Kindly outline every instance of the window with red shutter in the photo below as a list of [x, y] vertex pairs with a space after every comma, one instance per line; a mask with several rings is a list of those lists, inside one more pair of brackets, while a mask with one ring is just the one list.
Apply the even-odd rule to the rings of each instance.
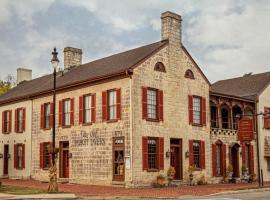
[[190, 95], [188, 97], [188, 102], [189, 116], [189, 124], [193, 124], [193, 97], [194, 96]]
[[159, 170], [164, 170], [164, 138], [160, 137], [159, 139], [158, 137], [158, 156], [159, 160], [158, 165]]
[[18, 167], [18, 163], [17, 165], [18, 161], [18, 153], [17, 144], [14, 144], [14, 168], [17, 169]]
[[254, 174], [254, 149], [253, 145], [250, 145], [250, 174]]
[[15, 109], [15, 113], [14, 124], [15, 122], [14, 130], [17, 134], [18, 130], [18, 109]]
[[226, 167], [226, 144], [222, 144], [222, 175], [225, 176], [226, 176], [226, 170], [227, 172]]
[[8, 132], [10, 133], [12, 130], [12, 112], [10, 109], [9, 114], [9, 123]]
[[200, 158], [200, 165], [202, 169], [205, 169], [205, 142], [203, 141], [200, 142], [200, 146], [201, 150], [200, 148], [201, 152], [199, 153], [201, 153]]
[[24, 107], [22, 110], [23, 114], [22, 125], [22, 131], [25, 131], [26, 125], [26, 110]]
[[142, 119], [147, 119], [147, 88], [143, 87], [142, 88]]
[[40, 168], [43, 169], [44, 168], [43, 163], [44, 162], [43, 160], [44, 156], [43, 158], [43, 150], [44, 152], [43, 148], [44, 150], [43, 143], [40, 143]]
[[91, 98], [92, 96], [92, 101], [91, 104], [92, 102], [91, 109], [91, 117], [92, 123], [95, 123], [96, 121], [96, 94], [92, 94]]
[[142, 162], [143, 170], [148, 170], [148, 137], [144, 137], [143, 135], [142, 140]]
[[54, 103], [50, 103], [50, 128], [54, 127], [53, 126], [54, 121], [53, 123], [54, 120], [54, 113], [55, 107]]
[[107, 116], [108, 110], [107, 99], [108, 101], [107, 96], [107, 91], [103, 91], [102, 94], [102, 119], [103, 121], [107, 121], [108, 117]]
[[22, 162], [21, 167], [23, 170], [25, 167], [25, 144], [22, 144], [22, 159], [21, 157], [22, 161], [20, 162]]
[[59, 101], [59, 109], [58, 107], [59, 111], [58, 116], [59, 114], [58, 118], [59, 116], [59, 127], [61, 127], [63, 123], [63, 115], [62, 111], [63, 107], [63, 101], [61, 101], [63, 100]]
[[164, 113], [163, 108], [164, 110], [163, 101], [163, 92], [164, 91], [160, 90], [158, 92], [158, 112], [159, 118], [158, 116], [159, 120], [159, 121], [163, 121], [164, 119]]
[[217, 176], [217, 145], [216, 144], [212, 144], [212, 164], [213, 176]]
[[194, 166], [194, 161], [193, 146], [193, 140], [189, 140], [189, 166]]
[[83, 119], [83, 106], [84, 108], [83, 103], [84, 105], [83, 100], [84, 96], [80, 96], [79, 99], [79, 124], [83, 124], [84, 120]]
[[202, 102], [202, 112], [201, 116], [202, 120], [202, 125], [205, 126], [206, 126], [206, 98], [204, 97], [201, 98]]
[[116, 116], [117, 120], [120, 120], [121, 118], [121, 89], [117, 89], [116, 92], [116, 108], [117, 112], [116, 110]]
[[70, 115], [70, 125], [73, 126], [74, 124], [74, 98], [73, 98], [71, 99], [70, 100], [70, 108], [71, 106]]
[[2, 133], [5, 133], [5, 127], [4, 129], [5, 125], [5, 112], [2, 112]]
[[40, 128], [43, 129], [44, 129], [45, 125], [44, 127], [44, 119], [45, 121], [44, 116], [45, 118], [44, 109], [44, 104], [41, 105], [40, 114]]
[[11, 132], [12, 115], [12, 112], [9, 110], [5, 110], [7, 111], [3, 111], [2, 114], [2, 133], [5, 133], [6, 134]]

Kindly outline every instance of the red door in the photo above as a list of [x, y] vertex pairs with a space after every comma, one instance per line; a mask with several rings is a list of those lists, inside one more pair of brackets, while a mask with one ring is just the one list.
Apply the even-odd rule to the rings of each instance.
[[62, 178], [69, 178], [69, 142], [60, 142], [60, 163], [59, 161], [60, 167], [60, 172], [59, 177]]
[[9, 145], [4, 145], [4, 161], [3, 159], [4, 163], [4, 167], [3, 172], [4, 175], [8, 175], [8, 167], [9, 153]]
[[179, 180], [181, 180], [183, 178], [182, 171], [182, 141], [179, 139], [171, 139], [170, 142], [170, 153], [171, 151], [170, 158], [170, 164], [172, 168], [173, 166], [175, 170], [175, 174], [174, 179]]

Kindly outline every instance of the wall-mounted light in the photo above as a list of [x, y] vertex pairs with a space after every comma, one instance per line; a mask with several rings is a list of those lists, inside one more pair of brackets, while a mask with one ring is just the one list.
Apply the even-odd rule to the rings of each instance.
[[189, 151], [186, 151], [185, 153], [185, 157], [188, 158], [189, 158]]
[[171, 154], [171, 152], [169, 148], [166, 153], [166, 158], [169, 158]]

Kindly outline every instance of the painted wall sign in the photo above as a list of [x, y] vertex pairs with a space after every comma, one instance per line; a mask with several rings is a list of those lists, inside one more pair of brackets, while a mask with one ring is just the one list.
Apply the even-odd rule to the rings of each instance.
[[72, 131], [71, 134], [71, 146], [73, 147], [77, 147], [94, 146], [104, 146], [105, 144], [105, 138], [102, 138], [99, 133], [98, 130], [92, 130], [91, 132], [81, 131]]
[[243, 119], [239, 120], [238, 133], [238, 140], [241, 141], [241, 142], [254, 140], [254, 132], [253, 123], [253, 119], [247, 118], [247, 117], [245, 118], [241, 118]]

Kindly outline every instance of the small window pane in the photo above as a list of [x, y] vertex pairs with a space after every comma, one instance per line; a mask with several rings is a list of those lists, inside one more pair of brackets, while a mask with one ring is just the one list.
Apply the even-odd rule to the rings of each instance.
[[18, 111], [18, 131], [21, 132], [23, 131], [23, 111], [24, 110], [20, 109]]
[[149, 89], [148, 91], [147, 89], [147, 114], [149, 119], [157, 119], [157, 92], [158, 91], [154, 90]]
[[84, 96], [84, 123], [90, 123], [91, 121], [91, 107], [92, 103], [91, 101], [91, 97], [89, 94], [88, 96]]
[[64, 126], [69, 126], [70, 124], [70, 113], [71, 115], [70, 110], [71, 112], [70, 105], [71, 101], [68, 99], [69, 100], [64, 100], [64, 117], [63, 115], [64, 119]]
[[201, 167], [200, 164], [200, 152], [201, 154], [200, 149], [200, 142], [195, 142], [197, 141], [193, 142], [193, 147], [194, 161], [194, 166], [195, 168], [199, 168]]
[[200, 124], [201, 122], [201, 99], [198, 97], [193, 97], [193, 123], [196, 124]]
[[22, 168], [22, 145], [18, 145], [17, 148], [18, 153], [17, 151], [18, 160], [18, 166], [16, 167], [21, 168]]
[[152, 139], [148, 139], [148, 168], [151, 169], [157, 169], [157, 146], [156, 142], [157, 143], [155, 138], [150, 138]]
[[44, 108], [45, 112], [44, 111], [45, 117], [45, 128], [50, 128], [50, 105], [51, 107], [50, 103], [46, 103], [48, 104], [45, 104]]
[[116, 111], [117, 107], [116, 102], [116, 92], [114, 89], [113, 91], [109, 91], [108, 95], [109, 97], [108, 96], [109, 100], [109, 104], [108, 108], [109, 110], [108, 109], [109, 113], [109, 120], [110, 120], [116, 119]]
[[44, 164], [43, 167], [47, 169], [51, 166], [49, 166], [50, 164], [50, 143], [44, 143], [44, 150], [43, 154], [44, 162], [43, 160]]

